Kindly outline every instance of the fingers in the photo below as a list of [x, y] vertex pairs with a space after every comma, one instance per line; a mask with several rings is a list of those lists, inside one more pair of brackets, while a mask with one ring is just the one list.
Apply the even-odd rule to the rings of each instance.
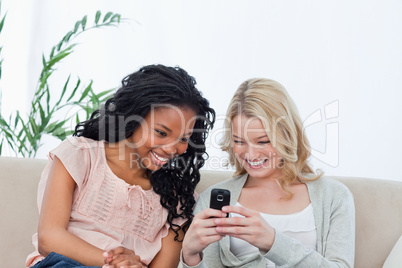
[[227, 213], [225, 213], [219, 210], [213, 209], [208, 208], [200, 212], [195, 215], [195, 218], [201, 219], [205, 219], [212, 218], [212, 217], [217, 218], [226, 217]]
[[112, 264], [106, 264], [101, 267], [104, 268], [122, 268], [126, 267], [133, 268], [140, 268], [144, 267], [142, 263], [140, 261], [130, 260], [125, 260], [120, 262]]
[[210, 244], [217, 241], [221, 240], [224, 235], [217, 233], [215, 220], [222, 217], [226, 217], [226, 213], [222, 213], [221, 211], [212, 209], [206, 209], [196, 214], [187, 232], [183, 241], [183, 256], [190, 258], [199, 254]]
[[234, 235], [249, 234], [251, 230], [252, 226], [249, 219], [241, 217], [233, 217], [231, 218], [219, 219], [215, 219], [216, 227], [215, 229], [217, 233], [228, 235]]
[[110, 265], [106, 264], [101, 267], [103, 268], [141, 268], [146, 267], [141, 264], [130, 264], [114, 265]]
[[234, 213], [239, 214], [245, 217], [251, 217], [255, 216], [260, 213], [253, 210], [251, 210], [247, 208], [240, 206], [226, 206], [222, 207], [222, 212], [230, 213]]
[[226, 210], [232, 213], [236, 213], [245, 216], [241, 217], [219, 218], [213, 220], [216, 226], [216, 232], [222, 234], [234, 236], [235, 235], [250, 235], [258, 233], [258, 230], [263, 227], [263, 223], [267, 223], [261, 217], [259, 213], [242, 207], [226, 206]]
[[126, 255], [133, 254], [134, 254], [134, 251], [128, 249], [124, 247], [120, 246], [121, 247], [117, 247], [106, 252], [104, 253], [107, 253], [109, 255], [126, 254]]
[[132, 254], [133, 255], [119, 254], [114, 256], [112, 261], [108, 264], [117, 264], [124, 263], [128, 262], [128, 264], [135, 264], [140, 263], [140, 257], [136, 255]]
[[134, 251], [123, 247], [117, 247], [115, 248], [110, 250], [103, 253], [103, 254], [105, 265], [104, 267], [108, 267], [107, 265], [109, 265], [109, 267], [121, 267], [123, 265], [129, 265], [126, 267], [130, 267], [133, 265], [141, 265], [138, 267], [142, 267], [141, 261], [139, 256], [135, 255]]

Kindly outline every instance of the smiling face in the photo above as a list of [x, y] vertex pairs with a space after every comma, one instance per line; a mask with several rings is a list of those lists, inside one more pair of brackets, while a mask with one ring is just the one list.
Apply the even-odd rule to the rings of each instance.
[[242, 114], [234, 117], [232, 121], [232, 130], [233, 152], [237, 160], [245, 169], [250, 176], [256, 178], [279, 178], [282, 173], [280, 168], [282, 159], [271, 143], [266, 131], [260, 119], [256, 117], [248, 117]]
[[130, 159], [136, 162], [138, 168], [146, 168], [152, 171], [158, 170], [171, 159], [176, 156], [182, 154], [187, 150], [189, 138], [192, 134], [194, 125], [196, 120], [196, 115], [194, 111], [189, 108], [180, 108], [169, 105], [170, 106], [161, 107], [151, 110], [141, 123], [141, 125], [136, 129], [131, 137], [127, 139], [130, 148]]

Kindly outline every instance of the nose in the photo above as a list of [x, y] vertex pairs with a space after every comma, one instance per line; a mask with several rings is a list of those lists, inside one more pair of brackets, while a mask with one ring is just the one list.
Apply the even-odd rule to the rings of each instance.
[[176, 144], [171, 143], [169, 144], [164, 145], [163, 144], [162, 149], [166, 154], [171, 155], [173, 156], [177, 154], [178, 150], [176, 146]]
[[245, 151], [246, 155], [247, 158], [251, 160], [256, 159], [260, 157], [260, 152], [259, 148], [258, 148], [254, 145], [253, 144], [249, 144], [248, 146], [247, 144], [247, 147]]

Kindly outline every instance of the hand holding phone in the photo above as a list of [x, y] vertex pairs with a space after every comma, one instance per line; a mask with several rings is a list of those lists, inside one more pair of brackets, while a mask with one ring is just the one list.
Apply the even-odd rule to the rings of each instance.
[[[210, 208], [220, 210], [222, 210], [222, 207], [225, 206], [230, 205], [230, 191], [226, 189], [215, 188], [211, 190], [210, 204]], [[226, 217], [230, 216], [229, 215], [228, 213]]]

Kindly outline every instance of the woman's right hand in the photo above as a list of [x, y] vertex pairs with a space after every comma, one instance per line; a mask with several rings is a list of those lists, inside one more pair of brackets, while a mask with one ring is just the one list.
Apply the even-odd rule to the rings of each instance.
[[223, 211], [208, 208], [196, 214], [189, 228], [186, 233], [183, 241], [182, 254], [183, 259], [184, 263], [190, 266], [194, 266], [198, 264], [201, 260], [201, 252], [210, 244], [217, 241], [221, 240], [223, 236], [216, 231], [215, 218], [222, 218], [226, 217], [226, 213], [221, 212]]

